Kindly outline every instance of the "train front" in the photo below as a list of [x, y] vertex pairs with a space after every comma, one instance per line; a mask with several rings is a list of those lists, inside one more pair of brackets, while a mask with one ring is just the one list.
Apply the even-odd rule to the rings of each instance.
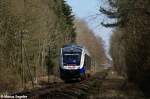
[[82, 48], [77, 46], [68, 46], [61, 49], [60, 69], [60, 76], [63, 80], [68, 81], [66, 80], [71, 80], [80, 78], [85, 72], [84, 68], [81, 63], [83, 62], [81, 61], [83, 61], [81, 57], [82, 57]]

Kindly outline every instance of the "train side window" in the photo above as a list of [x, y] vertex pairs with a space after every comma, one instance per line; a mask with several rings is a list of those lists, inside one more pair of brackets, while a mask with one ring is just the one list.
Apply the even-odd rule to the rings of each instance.
[[85, 53], [84, 65], [85, 66], [87, 67], [87, 55]]
[[87, 69], [89, 69], [91, 65], [91, 61], [90, 57], [86, 54], [85, 55], [84, 67], [85, 65]]

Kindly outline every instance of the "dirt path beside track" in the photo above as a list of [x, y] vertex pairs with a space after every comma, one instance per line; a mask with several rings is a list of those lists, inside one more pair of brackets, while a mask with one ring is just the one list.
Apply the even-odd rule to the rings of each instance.
[[88, 93], [86, 97], [86, 99], [146, 99], [143, 95], [139, 88], [133, 84], [132, 83], [128, 83], [124, 77], [118, 75], [115, 71], [111, 70], [108, 73], [107, 77], [106, 77], [102, 83], [98, 81], [95, 84], [92, 88]]

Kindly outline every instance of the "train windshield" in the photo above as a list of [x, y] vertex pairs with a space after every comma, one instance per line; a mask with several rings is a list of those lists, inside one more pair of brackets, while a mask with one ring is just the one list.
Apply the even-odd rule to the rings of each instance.
[[70, 66], [76, 65], [80, 65], [80, 63], [81, 53], [78, 52], [74, 53], [76, 52], [72, 53], [67, 53], [69, 52], [63, 54], [63, 65], [65, 66], [69, 65], [67, 66], [71, 65]]

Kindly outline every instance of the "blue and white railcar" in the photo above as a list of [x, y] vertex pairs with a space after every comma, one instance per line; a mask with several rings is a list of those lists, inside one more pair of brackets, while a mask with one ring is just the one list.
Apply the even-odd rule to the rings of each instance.
[[74, 79], [85, 78], [86, 72], [88, 72], [90, 70], [91, 64], [91, 60], [90, 55], [87, 50], [88, 49], [86, 49], [83, 47], [76, 45], [68, 45], [64, 46], [62, 49], [61, 47], [60, 62], [60, 76], [63, 80], [67, 81], [68, 80]]

